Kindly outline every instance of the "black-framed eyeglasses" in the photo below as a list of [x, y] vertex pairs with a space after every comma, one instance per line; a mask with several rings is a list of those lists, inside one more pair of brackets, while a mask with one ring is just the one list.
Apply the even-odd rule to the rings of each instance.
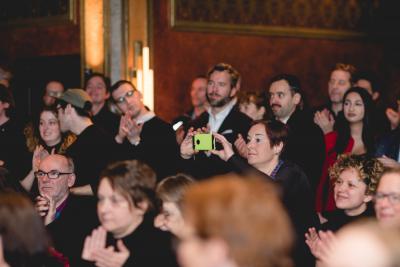
[[39, 179], [43, 178], [47, 175], [49, 179], [57, 179], [61, 176], [60, 175], [72, 174], [72, 172], [61, 172], [57, 170], [52, 170], [48, 172], [45, 172], [41, 170], [34, 172], [35, 177]]
[[131, 90], [127, 92], [126, 92], [124, 96], [118, 97], [120, 98], [115, 99], [115, 101], [117, 104], [121, 104], [125, 102], [127, 98], [128, 98], [132, 97], [135, 91], [136, 90]]
[[374, 197], [374, 201], [376, 202], [385, 198], [387, 198], [390, 204], [395, 205], [400, 203], [400, 194], [396, 193], [376, 193]]

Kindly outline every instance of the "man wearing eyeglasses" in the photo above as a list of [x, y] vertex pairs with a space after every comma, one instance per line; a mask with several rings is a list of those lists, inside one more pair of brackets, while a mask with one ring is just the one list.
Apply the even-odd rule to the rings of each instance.
[[176, 142], [175, 135], [170, 125], [158, 117], [154, 112], [147, 109], [142, 100], [142, 95], [131, 82], [124, 80], [120, 80], [111, 86], [111, 94], [113, 102], [122, 114], [118, 132], [114, 140], [119, 144], [120, 150], [120, 160], [131, 159], [135, 159], [143, 161], [151, 167], [156, 173], [159, 180], [169, 175], [175, 174], [177, 169], [176, 165], [178, 157], [178, 146]]
[[71, 266], [82, 266], [80, 263], [80, 254], [84, 238], [90, 232], [92, 228], [98, 225], [96, 214], [96, 205], [93, 197], [86, 197], [70, 194], [70, 188], [74, 185], [76, 178], [74, 171], [74, 164], [71, 158], [61, 155], [53, 154], [43, 159], [40, 163], [38, 170], [34, 173], [38, 183], [40, 195], [36, 199], [36, 209], [43, 218], [47, 229], [53, 241], [55, 249], [70, 259]]
[[390, 169], [383, 174], [380, 180], [375, 197], [374, 198], [376, 215], [378, 220], [382, 225], [392, 227], [400, 227], [400, 169]]

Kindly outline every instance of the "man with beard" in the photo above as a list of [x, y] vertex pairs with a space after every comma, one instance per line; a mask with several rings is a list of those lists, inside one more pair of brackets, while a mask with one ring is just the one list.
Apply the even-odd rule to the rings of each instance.
[[[191, 123], [192, 129], [202, 129], [211, 132], [216, 132], [223, 135], [230, 143], [234, 143], [239, 135], [246, 136], [252, 121], [248, 116], [240, 112], [237, 102], [236, 95], [240, 88], [240, 73], [230, 65], [225, 63], [219, 63], [211, 68], [207, 73], [208, 82], [206, 96], [210, 106], [207, 110]], [[207, 152], [203, 153], [199, 153], [195, 155], [193, 150], [187, 151], [188, 142], [181, 143], [181, 157], [185, 159], [182, 163], [182, 167], [184, 167], [184, 171], [199, 179], [229, 172], [231, 170], [229, 165], [218, 157]]]
[[147, 109], [142, 101], [142, 95], [131, 82], [124, 80], [119, 80], [110, 89], [113, 102], [122, 114], [118, 132], [114, 139], [119, 145], [119, 160], [136, 159], [142, 161], [150, 166], [156, 172], [158, 181], [169, 175], [176, 174], [178, 157], [178, 146], [175, 138], [175, 134], [170, 124], [163, 121], [152, 112]]
[[306, 174], [310, 182], [311, 187], [314, 193], [320, 176], [325, 153], [324, 146], [325, 148], [323, 133], [313, 121], [312, 113], [306, 110], [299, 79], [295, 76], [290, 74], [281, 74], [271, 78], [269, 89], [269, 102], [273, 113], [276, 119], [288, 125], [289, 129], [288, 141], [284, 152], [282, 158], [293, 162], [299, 165]]

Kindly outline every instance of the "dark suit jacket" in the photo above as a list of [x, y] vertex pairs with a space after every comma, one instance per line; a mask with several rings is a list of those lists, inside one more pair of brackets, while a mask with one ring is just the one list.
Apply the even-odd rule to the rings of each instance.
[[325, 149], [324, 136], [321, 130], [313, 121], [312, 114], [305, 111], [296, 110], [290, 117], [287, 123], [289, 130], [288, 142], [282, 155], [282, 159], [289, 160], [300, 166], [307, 176], [308, 178], [313, 192], [315, 192], [316, 187], [321, 174], [323, 164], [325, 157]]
[[377, 146], [375, 157], [381, 157], [384, 155], [397, 161], [398, 159], [400, 144], [400, 127], [398, 127], [398, 128], [390, 132], [384, 136], [382, 137]]
[[[216, 175], [227, 173], [231, 171], [231, 166], [215, 155], [208, 156], [204, 153], [200, 152], [188, 160], [181, 160], [181, 171], [190, 174], [194, 177], [200, 179]], [[245, 139], [252, 122], [252, 121], [248, 116], [241, 112], [237, 106], [234, 106], [221, 125], [217, 133], [224, 135], [229, 142], [232, 143], [237, 139], [238, 134], [241, 134]], [[198, 119], [194, 120], [190, 125], [196, 129], [207, 126], [209, 119], [209, 114], [205, 111]], [[217, 144], [217, 149], [222, 149], [218, 146]]]

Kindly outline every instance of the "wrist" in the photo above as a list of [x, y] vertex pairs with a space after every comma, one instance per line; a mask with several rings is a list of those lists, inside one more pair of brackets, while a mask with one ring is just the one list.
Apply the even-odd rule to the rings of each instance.
[[131, 144], [136, 146], [139, 145], [140, 141], [141, 141], [140, 137], [132, 137], [134, 138], [129, 138], [128, 140]]
[[122, 144], [123, 143], [124, 137], [123, 137], [118, 134], [115, 136], [115, 140], [118, 144]]

